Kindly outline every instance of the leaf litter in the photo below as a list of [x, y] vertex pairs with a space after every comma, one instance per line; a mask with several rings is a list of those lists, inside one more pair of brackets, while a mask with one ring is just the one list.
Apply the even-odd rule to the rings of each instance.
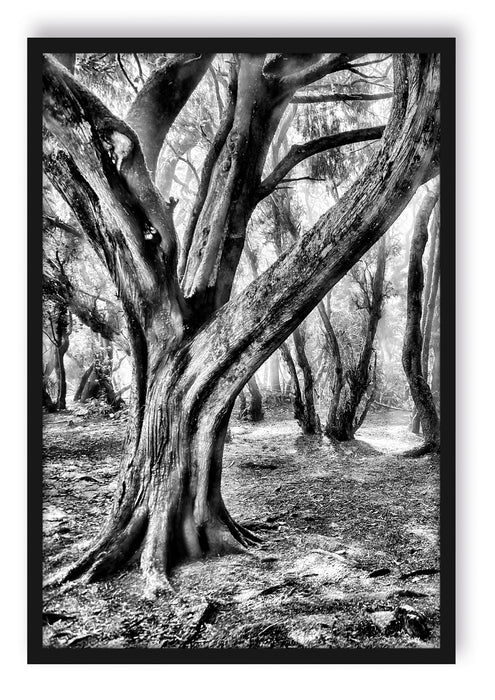
[[[145, 599], [139, 569], [136, 563], [115, 577], [93, 584], [72, 583], [44, 591], [43, 639], [46, 647], [139, 648], [344, 648], [439, 647], [439, 619], [439, 457], [406, 458], [397, 454], [418, 444], [418, 438], [407, 431], [407, 412], [373, 411], [353, 442], [336, 446], [321, 438], [302, 437], [286, 406], [267, 410], [264, 422], [253, 425], [232, 420], [232, 441], [225, 446], [223, 496], [233, 517], [262, 536], [264, 542], [244, 555], [232, 555], [187, 563], [177, 568], [170, 577], [173, 591], [152, 601]], [[72, 416], [68, 422], [46, 417], [44, 429], [43, 498], [44, 556], [46, 576], [74, 560], [98, 530], [110, 506], [125, 429], [125, 420]]]

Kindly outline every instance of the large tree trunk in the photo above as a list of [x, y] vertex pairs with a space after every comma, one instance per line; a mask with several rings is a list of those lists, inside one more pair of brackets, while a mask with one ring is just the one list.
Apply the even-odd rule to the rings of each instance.
[[420, 449], [411, 451], [412, 456], [435, 452], [440, 449], [440, 426], [431, 390], [422, 370], [422, 336], [421, 331], [422, 297], [424, 281], [422, 258], [428, 238], [428, 222], [434, 207], [438, 199], [438, 191], [426, 193], [417, 214], [414, 233], [411, 241], [411, 245], [408, 276], [407, 299], [407, 312], [405, 333], [402, 356], [403, 367], [406, 375], [415, 407], [418, 413], [423, 433], [424, 445]]
[[83, 574], [90, 581], [112, 572], [139, 551], [150, 593], [167, 586], [166, 577], [172, 566], [180, 560], [242, 551], [243, 546], [256, 542], [257, 538], [232, 520], [225, 507], [220, 492], [221, 469], [224, 441], [231, 410], [238, 388], [215, 380], [215, 372], [208, 372], [204, 380], [202, 358], [189, 358], [190, 348], [186, 345], [169, 356], [154, 357], [152, 375], [145, 389], [147, 403], [139, 410], [137, 401], [133, 406], [133, 426], [129, 434], [121, 476], [112, 511], [100, 538], [83, 558], [65, 574], [69, 579]]
[[57, 393], [56, 404], [57, 410], [65, 410], [66, 406], [67, 384], [64, 358], [68, 343], [67, 346], [63, 345], [56, 350], [57, 362], [56, 366], [57, 384]]
[[[92, 581], [117, 569], [138, 555], [150, 593], [165, 588], [171, 566], [182, 559], [239, 551], [257, 538], [232, 520], [223, 503], [220, 489], [224, 440], [235, 399], [249, 379], [351, 267], [385, 233], [430, 171], [438, 142], [439, 56], [408, 54], [395, 59], [396, 94], [388, 127], [369, 165], [343, 198], [251, 285], [226, 304], [243, 242], [244, 218], [253, 202], [252, 182], [259, 183], [266, 149], [291, 89], [326, 75], [328, 65], [347, 65], [352, 56], [344, 55], [318, 60], [302, 57], [310, 66], [290, 73], [290, 59], [273, 82], [267, 78], [279, 62], [277, 55], [264, 64], [257, 58], [241, 61], [234, 125], [213, 178], [215, 185], [201, 202], [186, 250], [183, 276], [177, 273], [177, 245], [170, 202], [164, 204], [149, 178], [150, 161], [145, 162], [137, 137], [147, 139], [147, 130], [130, 129], [49, 59], [44, 66], [45, 124], [64, 146], [63, 152], [47, 140], [44, 158], [46, 172], [74, 212], [118, 287], [127, 324], [134, 367], [134, 379], [128, 433], [119, 481], [108, 523], [88, 552], [65, 573], [65, 579], [83, 575]], [[280, 169], [262, 182], [259, 197], [280, 180]]]

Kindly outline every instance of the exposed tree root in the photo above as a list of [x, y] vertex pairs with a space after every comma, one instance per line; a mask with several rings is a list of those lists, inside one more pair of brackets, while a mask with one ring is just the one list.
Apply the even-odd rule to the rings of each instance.
[[424, 443], [423, 445], [401, 453], [399, 455], [400, 457], [413, 458], [418, 458], [430, 454], [440, 454], [440, 445], [436, 443]]
[[167, 528], [160, 518], [152, 522], [149, 517], [148, 509], [144, 507], [137, 508], [127, 526], [119, 532], [114, 531], [99, 540], [73, 564], [57, 572], [44, 583], [45, 588], [61, 584], [78, 579], [83, 583], [93, 583], [105, 578], [121, 569], [130, 562], [139, 558], [145, 584], [145, 597], [152, 598], [163, 593], [175, 592], [169, 581], [169, 574], [174, 565], [185, 561], [221, 555], [247, 553], [248, 549], [262, 541], [259, 537], [235, 522], [222, 503], [218, 515], [201, 527], [197, 527], [186, 517], [182, 526], [182, 534], [185, 546], [179, 558], [169, 551], [167, 532]]

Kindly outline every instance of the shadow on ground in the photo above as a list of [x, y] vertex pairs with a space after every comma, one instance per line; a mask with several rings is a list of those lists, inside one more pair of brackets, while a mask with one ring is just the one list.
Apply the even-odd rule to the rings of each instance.
[[[286, 408], [272, 409], [263, 422], [254, 425], [232, 421], [232, 441], [225, 447], [223, 496], [232, 516], [264, 538], [262, 544], [248, 554], [210, 559], [184, 565], [174, 572], [171, 582], [177, 592], [151, 602], [143, 598], [139, 570], [136, 566], [111, 579], [92, 585], [70, 584], [44, 592], [44, 644], [49, 647], [82, 647], [105, 648], [148, 647], [245, 648], [249, 647], [344, 648], [437, 647], [439, 643], [439, 458], [430, 456], [412, 460], [396, 454], [417, 444], [419, 439], [408, 432], [406, 412], [388, 411], [372, 413], [354, 441], [336, 446], [323, 439], [302, 436]], [[124, 434], [125, 420], [76, 418], [69, 412], [54, 418], [47, 415], [44, 430], [44, 559], [47, 574], [73, 560], [96, 533], [108, 509], [117, 474], [119, 450]]]

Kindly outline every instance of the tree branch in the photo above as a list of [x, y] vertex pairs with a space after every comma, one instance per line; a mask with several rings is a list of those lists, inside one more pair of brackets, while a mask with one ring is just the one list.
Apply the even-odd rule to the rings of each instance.
[[262, 182], [258, 190], [258, 201], [269, 195], [275, 188], [296, 165], [309, 157], [321, 152], [346, 145], [359, 142], [372, 140], [381, 138], [384, 132], [385, 126], [377, 126], [349, 131], [318, 138], [303, 144], [292, 146], [287, 153], [268, 176]]
[[81, 322], [95, 333], [99, 334], [108, 341], [115, 342], [129, 355], [130, 351], [128, 342], [122, 335], [120, 325], [115, 322], [117, 308], [112, 304], [112, 313], [107, 317], [98, 310], [96, 303], [88, 304], [81, 298], [80, 294], [94, 298], [95, 302], [103, 299], [74, 288], [64, 273], [62, 280], [43, 273], [42, 285], [44, 294], [49, 298], [63, 302], [74, 315], [78, 317]]
[[164, 65], [154, 72], [137, 95], [126, 117], [126, 121], [135, 131], [139, 138], [147, 166], [151, 173], [155, 174], [158, 157], [168, 131], [187, 100], [202, 78], [209, 66], [213, 58], [214, 54], [176, 54], [167, 60]]
[[189, 219], [184, 233], [178, 268], [178, 278], [182, 281], [185, 271], [188, 257], [192, 243], [196, 226], [207, 197], [208, 191], [214, 168], [234, 122], [235, 103], [237, 88], [237, 73], [233, 70], [231, 74], [231, 79], [228, 92], [229, 100], [218, 130], [213, 140], [202, 167], [199, 185]]
[[296, 104], [304, 104], [323, 103], [338, 102], [361, 101], [376, 101], [393, 98], [393, 92], [385, 92], [372, 94], [364, 93], [360, 93], [348, 94], [344, 93], [318, 94], [303, 94], [301, 95], [295, 94], [291, 100], [291, 103]]
[[319, 80], [328, 74], [349, 68], [349, 62], [366, 54], [324, 54], [320, 59], [311, 65], [305, 68], [280, 79], [280, 84], [285, 91], [296, 90]]
[[[387, 231], [409, 202], [425, 175], [439, 139], [440, 62], [438, 54], [404, 54], [394, 56], [394, 73], [396, 92], [388, 125], [377, 149], [364, 171], [336, 205], [329, 210], [301, 238], [240, 294], [222, 307], [198, 333], [192, 342], [189, 351], [201, 366], [211, 368], [200, 380], [208, 389], [208, 401], [213, 402], [227, 391], [233, 400], [247, 380], [364, 253]], [[191, 393], [198, 390], [192, 378]], [[220, 338], [219, 342], [211, 343], [211, 338]]]
[[70, 205], [96, 250], [103, 259], [121, 293], [141, 317], [145, 316], [148, 305], [161, 299], [166, 286], [170, 315], [175, 319], [173, 324], [181, 323], [181, 297], [176, 276], [177, 241], [173, 221], [173, 204], [164, 202], [151, 180], [136, 135], [125, 122], [117, 118], [92, 94], [81, 85], [54, 60], [45, 57], [43, 75], [44, 120], [48, 129], [63, 145], [66, 152], [58, 151], [49, 137], [44, 139], [44, 165], [55, 186]]

